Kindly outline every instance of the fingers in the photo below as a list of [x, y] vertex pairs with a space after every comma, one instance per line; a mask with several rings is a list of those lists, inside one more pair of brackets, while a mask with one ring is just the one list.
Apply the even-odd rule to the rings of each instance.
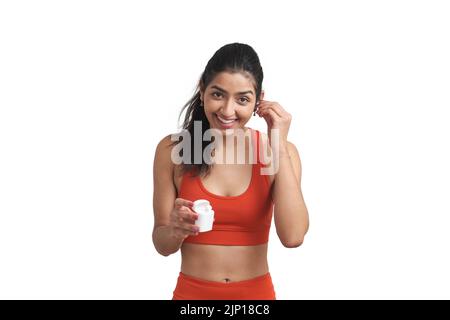
[[178, 210], [179, 214], [179, 217], [186, 220], [193, 221], [197, 220], [198, 216], [198, 214], [191, 210], [187, 207], [183, 206]]
[[184, 222], [181, 222], [177, 223], [176, 227], [183, 230], [187, 232], [190, 232], [195, 233], [199, 231], [199, 227], [195, 225], [188, 223]]
[[273, 109], [269, 108], [264, 108], [266, 109], [261, 110], [260, 115], [263, 117], [267, 116], [265, 115], [270, 115], [274, 120], [278, 120], [281, 119], [281, 118], [278, 113], [276, 113]]
[[176, 198], [175, 201], [175, 207], [180, 208], [181, 206], [185, 206], [191, 208], [192, 208], [193, 204], [193, 202], [192, 201], [180, 198]]
[[189, 212], [185, 212], [177, 210], [176, 211], [172, 217], [173, 218], [171, 223], [174, 228], [175, 229], [177, 234], [186, 235], [197, 235], [199, 231], [199, 227], [195, 225], [195, 222], [196, 218], [191, 219], [190, 217], [192, 216]]
[[[260, 107], [260, 111], [261, 115], [267, 113], [278, 116], [276, 117], [278, 118], [282, 118], [285, 112], [279, 105], [271, 103], [272, 104], [265, 104], [264, 106]], [[273, 112], [271, 113], [267, 111], [272, 110]]]
[[277, 112], [272, 109], [269, 109], [267, 110], [268, 114], [272, 115], [273, 118], [279, 120], [277, 119], [281, 119], [281, 117]]
[[272, 119], [276, 121], [289, 122], [292, 120], [292, 115], [285, 110], [282, 106], [275, 102], [266, 102], [257, 112], [260, 117], [264, 117], [264, 118], [269, 115]]
[[181, 237], [185, 239], [186, 238], [189, 236], [197, 236], [198, 234], [198, 230], [197, 232], [182, 228], [176, 226], [174, 229], [175, 233], [176, 233], [177, 237]]
[[192, 201], [180, 198], [176, 198], [175, 201], [175, 207], [171, 216], [171, 221], [177, 236], [185, 238], [190, 235], [198, 235], [199, 227], [194, 224], [198, 217], [198, 214], [192, 210], [193, 205]]
[[193, 235], [194, 236], [198, 235], [199, 231], [199, 227], [191, 223], [183, 222], [178, 222], [175, 224], [175, 228], [177, 232], [182, 234], [185, 236]]

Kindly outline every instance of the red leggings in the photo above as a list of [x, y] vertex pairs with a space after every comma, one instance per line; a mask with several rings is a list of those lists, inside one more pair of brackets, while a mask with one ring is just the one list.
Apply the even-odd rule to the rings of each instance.
[[172, 300], [276, 300], [274, 288], [271, 277], [269, 272], [263, 275], [251, 279], [227, 283], [200, 279], [180, 272], [174, 292]]

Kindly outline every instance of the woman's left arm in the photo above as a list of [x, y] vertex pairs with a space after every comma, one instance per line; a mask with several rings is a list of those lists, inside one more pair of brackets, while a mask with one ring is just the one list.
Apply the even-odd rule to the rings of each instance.
[[278, 163], [273, 186], [272, 195], [274, 203], [274, 219], [277, 233], [280, 240], [285, 247], [294, 248], [301, 245], [309, 227], [309, 215], [303, 197], [301, 189], [301, 176], [302, 170], [300, 157], [295, 145], [287, 140], [287, 136], [292, 116], [288, 113], [276, 102], [261, 100], [259, 106], [258, 115], [266, 120], [268, 127], [268, 132], [269, 142], [272, 149], [274, 145], [272, 141], [271, 129], [278, 129], [278, 153], [272, 150], [272, 159], [277, 156]]

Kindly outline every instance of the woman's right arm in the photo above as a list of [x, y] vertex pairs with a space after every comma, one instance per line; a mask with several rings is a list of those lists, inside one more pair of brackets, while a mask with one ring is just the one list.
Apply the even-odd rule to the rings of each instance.
[[154, 188], [153, 193], [154, 225], [152, 236], [153, 242], [156, 249], [162, 256], [167, 256], [178, 251], [186, 237], [190, 235], [195, 235], [198, 229], [194, 224], [197, 217], [196, 213], [192, 211], [192, 202], [188, 200], [177, 198], [177, 192], [173, 182], [174, 164], [171, 159], [171, 144], [170, 134], [160, 141], [156, 149], [153, 170], [153, 184]]

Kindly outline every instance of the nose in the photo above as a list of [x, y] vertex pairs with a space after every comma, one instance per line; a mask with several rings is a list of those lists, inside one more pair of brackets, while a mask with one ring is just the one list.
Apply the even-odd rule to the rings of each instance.
[[231, 99], [229, 99], [221, 109], [221, 114], [225, 117], [230, 118], [234, 116], [235, 114], [235, 105], [233, 100]]

